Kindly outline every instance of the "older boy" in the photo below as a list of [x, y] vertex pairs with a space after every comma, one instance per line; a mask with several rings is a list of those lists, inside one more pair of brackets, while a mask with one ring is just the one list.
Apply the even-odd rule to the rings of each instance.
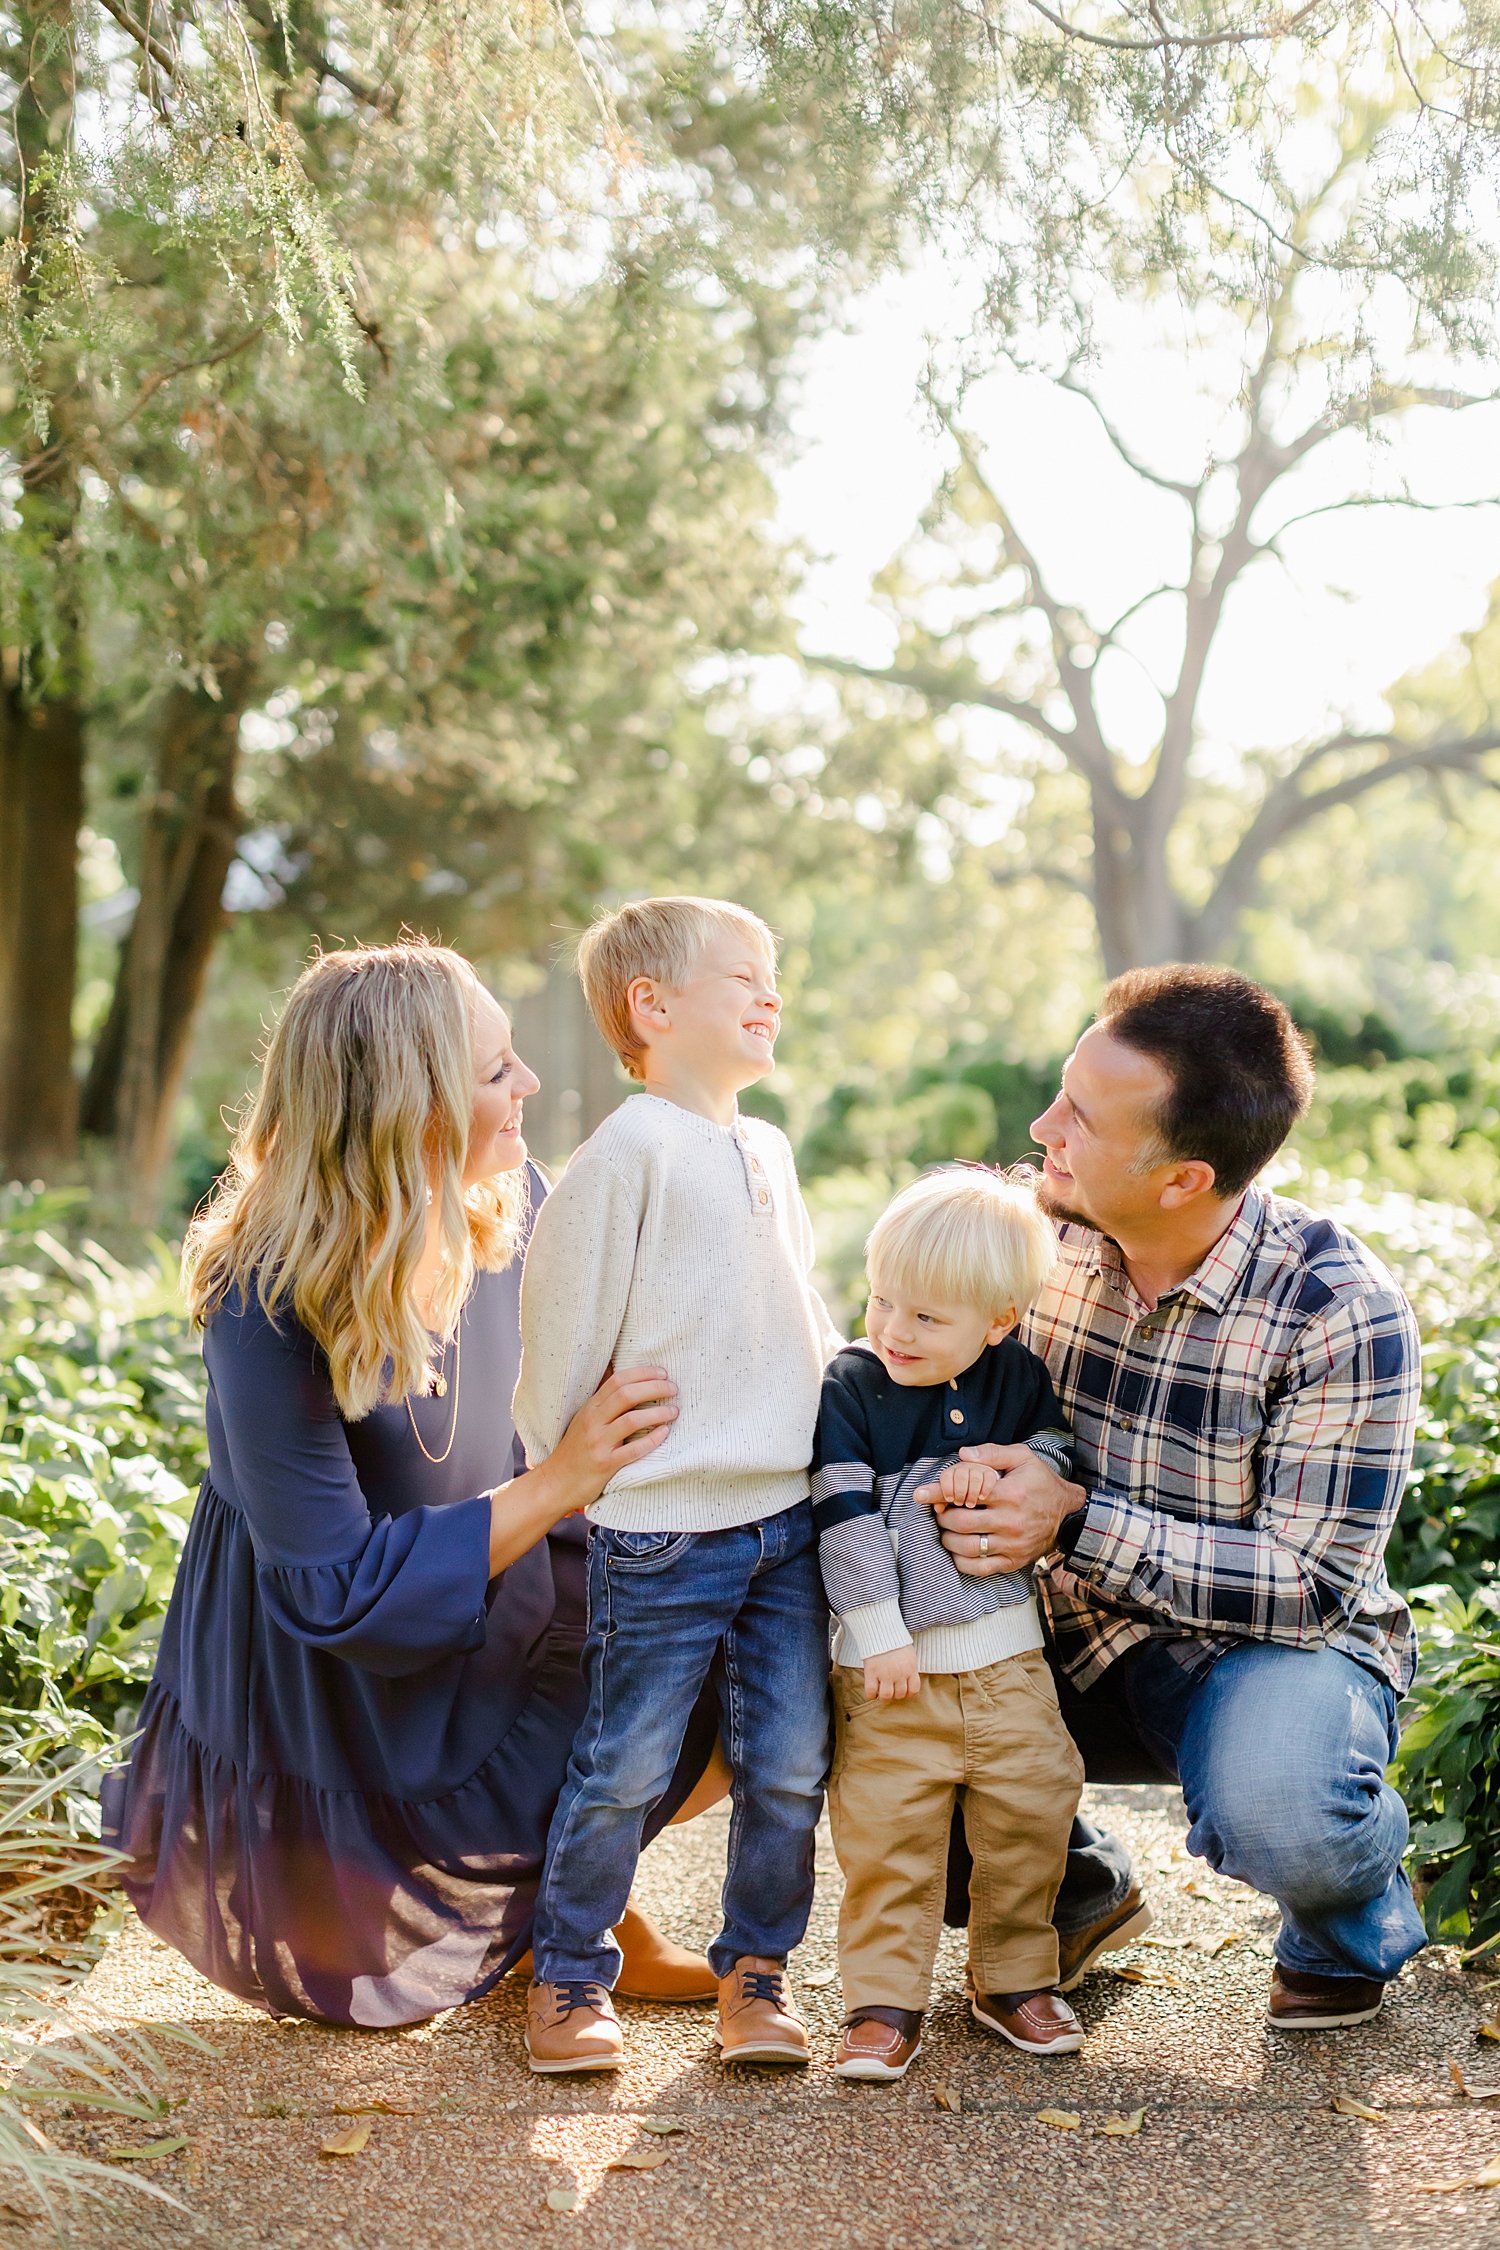
[[535, 2072], [616, 2068], [624, 2045], [610, 1997], [621, 1959], [611, 1933], [625, 1909], [646, 1815], [668, 1787], [692, 1707], [719, 1654], [720, 1702], [734, 1797], [721, 1933], [709, 1955], [719, 1982], [719, 2042], [725, 2061], [807, 2062], [808, 2039], [787, 1992], [785, 1957], [805, 1933], [828, 1751], [827, 1620], [811, 1517], [808, 1471], [823, 1365], [841, 1343], [811, 1282], [814, 1245], [788, 1142], [770, 1123], [738, 1114], [737, 1094], [772, 1071], [780, 1013], [772, 935], [754, 915], [723, 901], [668, 897], [629, 904], [595, 924], [580, 946], [579, 973], [597, 1026], [645, 1092], [621, 1105], [577, 1152], [536, 1218], [521, 1300], [524, 1354], [514, 1413], [529, 1458], [544, 1458], [611, 1365], [665, 1365], [678, 1389], [678, 1423], [655, 1453], [620, 1472], [589, 1511], [588, 1707], [552, 1827], [537, 1906], [526, 2048]]

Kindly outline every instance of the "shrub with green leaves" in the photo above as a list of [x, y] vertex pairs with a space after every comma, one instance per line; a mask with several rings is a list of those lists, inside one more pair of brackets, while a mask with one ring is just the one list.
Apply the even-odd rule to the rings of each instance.
[[[12, 1188], [0, 1195], [0, 1770], [75, 1764], [79, 1751], [102, 1750], [130, 1716], [148, 1678], [204, 1458], [203, 1371], [176, 1293], [175, 1261], [162, 1245], [149, 1265], [128, 1266], [94, 1243], [70, 1244], [60, 1234], [73, 1212], [69, 1197]], [[75, 1784], [66, 1795], [68, 1816], [83, 1830], [93, 1824], [89, 1793]]]
[[1423, 1652], [1412, 1717], [1406, 1725], [1392, 1774], [1413, 1816], [1411, 1856], [1423, 1896], [1424, 1916], [1431, 1936], [1488, 1952], [1500, 1944], [1500, 1588], [1485, 1587], [1468, 1599], [1450, 1589], [1426, 1589], [1430, 1599], [1417, 1605]]

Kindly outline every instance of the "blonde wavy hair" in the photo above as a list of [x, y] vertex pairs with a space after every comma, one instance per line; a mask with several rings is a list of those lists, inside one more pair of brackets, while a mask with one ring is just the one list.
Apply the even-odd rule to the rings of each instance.
[[257, 1300], [271, 1320], [289, 1307], [326, 1354], [338, 1407], [350, 1420], [423, 1387], [430, 1376], [434, 1345], [412, 1287], [425, 1244], [430, 1192], [439, 1214], [444, 1256], [429, 1313], [439, 1335], [451, 1332], [478, 1270], [501, 1270], [513, 1258], [529, 1202], [525, 1167], [466, 1188], [463, 1184], [475, 1089], [473, 1006], [479, 980], [461, 955], [415, 937], [396, 944], [317, 953], [292, 989], [266, 1050], [260, 1084], [240, 1123], [222, 1182], [187, 1231], [182, 1274], [192, 1315], [199, 1324], [230, 1296]]

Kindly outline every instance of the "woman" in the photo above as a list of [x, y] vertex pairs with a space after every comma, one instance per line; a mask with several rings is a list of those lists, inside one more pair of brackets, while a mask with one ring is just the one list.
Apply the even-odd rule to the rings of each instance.
[[[567, 1524], [620, 1467], [661, 1443], [677, 1411], [662, 1369], [617, 1371], [579, 1413], [550, 1460], [528, 1471], [516, 1449], [509, 1405], [517, 1371], [520, 1252], [532, 1201], [544, 1191], [522, 1140], [522, 1101], [539, 1083], [513, 1051], [508, 1020], [458, 955], [420, 941], [319, 956], [291, 992], [219, 1194], [189, 1230], [184, 1273], [208, 1368], [208, 1474], [195, 1512], [130, 1765], [105, 1783], [104, 1833], [127, 1857], [122, 1879], [143, 1920], [219, 1985], [271, 2011], [364, 2026], [407, 2024], [479, 1994], [524, 1950], [548, 1823], [581, 1711], [581, 1524]], [[666, 1998], [713, 1992], [706, 1964], [671, 1954], [636, 1917], [626, 1983]], [[685, 1797], [713, 1744], [708, 1705], [659, 1824]]]

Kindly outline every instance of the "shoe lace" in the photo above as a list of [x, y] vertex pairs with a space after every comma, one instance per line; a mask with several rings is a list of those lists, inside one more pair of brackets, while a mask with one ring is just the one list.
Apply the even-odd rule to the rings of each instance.
[[743, 1970], [741, 1974], [741, 1997], [746, 2001], [763, 2001], [779, 2007], [784, 2004], [784, 1975], [778, 1971]]
[[607, 1989], [595, 1981], [562, 1982], [556, 1986], [558, 2013], [564, 2019], [576, 2010], [589, 2009], [598, 2010], [608, 2002]]

